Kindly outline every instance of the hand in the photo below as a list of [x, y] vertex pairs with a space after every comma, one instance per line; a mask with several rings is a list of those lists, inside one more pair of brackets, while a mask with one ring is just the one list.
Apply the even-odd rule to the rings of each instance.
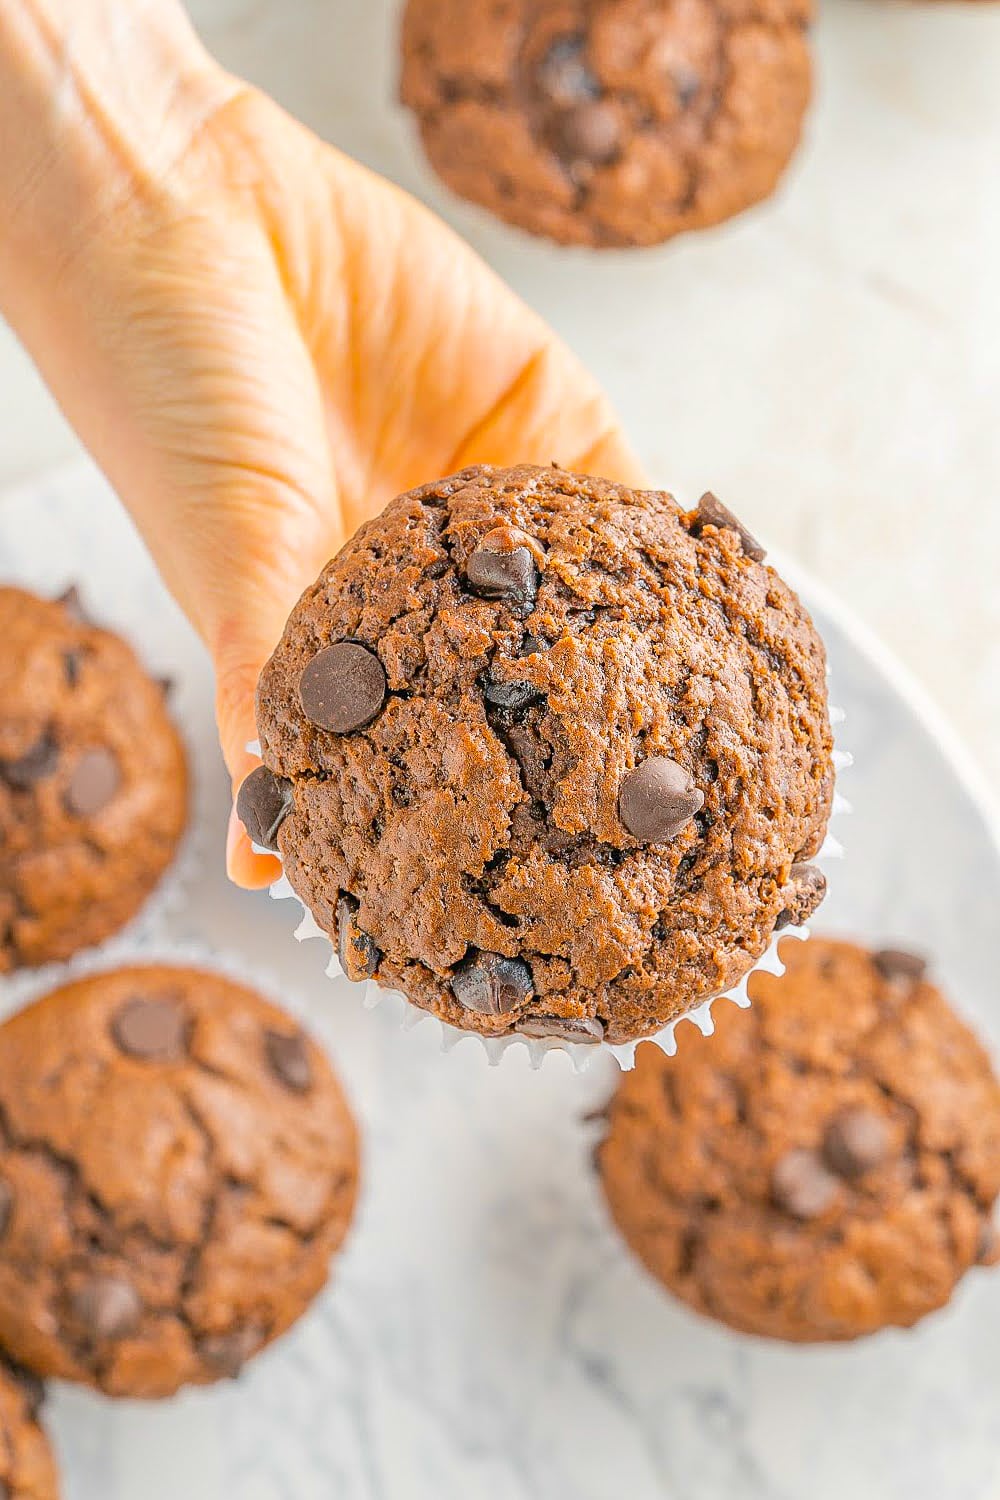
[[[166, 581], [205, 642], [216, 669], [219, 736], [235, 790], [253, 765], [254, 685], [297, 597], [357, 526], [400, 491], [472, 463], [549, 462], [637, 483], [640, 474], [609, 406], [593, 380], [555, 337], [444, 225], [406, 195], [316, 139], [267, 99], [213, 67], [168, 2], [145, 7], [162, 29], [152, 43], [130, 0], [134, 44], [146, 79], [141, 99], [164, 98], [165, 119], [154, 129], [118, 99], [120, 68], [98, 78], [77, 60], [90, 140], [67, 155], [62, 136], [82, 128], [45, 117], [53, 147], [50, 163], [22, 173], [17, 242], [0, 262], [0, 297], [77, 429], [134, 515]], [[276, 861], [253, 853], [241, 825], [230, 822], [228, 869], [237, 883], [256, 887], [275, 877]], [[84, 207], [53, 243], [48, 223], [66, 199]], [[35, 0], [23, 8], [61, 11], [59, 0]], [[72, 0], [100, 11], [119, 0]], [[0, 0], [0, 64], [3, 58], [5, 3]], [[164, 16], [170, 18], [170, 45], [161, 44]], [[30, 263], [47, 267], [40, 287]]]

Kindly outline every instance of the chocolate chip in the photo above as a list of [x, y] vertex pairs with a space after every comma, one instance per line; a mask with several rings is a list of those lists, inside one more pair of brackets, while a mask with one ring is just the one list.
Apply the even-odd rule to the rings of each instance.
[[523, 638], [520, 653], [522, 657], [526, 657], [543, 653], [548, 650], [547, 643], [531, 633], [526, 633]]
[[5, 1235], [10, 1225], [13, 1216], [14, 1200], [13, 1191], [7, 1182], [0, 1179], [0, 1239]]
[[581, 33], [558, 38], [548, 49], [537, 66], [536, 77], [539, 88], [554, 103], [565, 105], [599, 97], [600, 83], [585, 62], [586, 37]]
[[788, 904], [779, 914], [775, 921], [774, 930], [779, 932], [791, 924], [802, 925], [815, 911], [827, 894], [827, 879], [823, 872], [815, 865], [803, 862], [792, 865], [788, 883], [781, 894]]
[[571, 1042], [587, 1044], [601, 1043], [604, 1036], [604, 1024], [595, 1018], [567, 1018], [551, 1016], [523, 1018], [518, 1024], [517, 1030], [522, 1035], [533, 1038], [560, 1038]]
[[32, 789], [37, 783], [49, 777], [55, 770], [59, 757], [59, 748], [50, 733], [46, 732], [27, 752], [14, 760], [0, 763], [0, 776], [13, 790], [24, 791]]
[[271, 1071], [277, 1080], [290, 1091], [299, 1094], [304, 1094], [310, 1091], [313, 1082], [311, 1061], [306, 1041], [302, 1033], [283, 1033], [268, 1029], [264, 1035], [266, 1057]]
[[517, 543], [518, 533], [511, 528], [496, 528], [486, 535], [466, 563], [465, 576], [469, 587], [474, 593], [487, 598], [504, 601], [521, 614], [530, 613], [537, 596], [539, 577], [535, 560], [529, 547]]
[[339, 734], [349, 734], [372, 722], [384, 704], [387, 688], [386, 674], [378, 657], [367, 647], [355, 641], [344, 641], [329, 646], [315, 655], [303, 671], [299, 686], [300, 699], [307, 718], [318, 727]]
[[[45, 1402], [45, 1386], [42, 1379], [24, 1368], [5, 1360], [5, 1366], [21, 1391], [29, 1414], [33, 1418], [37, 1418]], [[0, 1489], [0, 1497], [4, 1494]]]
[[174, 691], [176, 684], [174, 679], [169, 676], [160, 676], [155, 679], [157, 685], [165, 699], [169, 697]]
[[839, 1175], [849, 1179], [859, 1177], [878, 1166], [886, 1159], [890, 1145], [890, 1135], [888, 1127], [882, 1116], [874, 1111], [860, 1107], [843, 1111], [831, 1121], [826, 1131], [823, 1148], [826, 1162]]
[[89, 619], [84, 608], [80, 592], [76, 585], [72, 585], [56, 598], [55, 602], [61, 605], [72, 620], [79, 624], [90, 624]]
[[277, 832], [294, 807], [291, 783], [274, 775], [266, 766], [258, 766], [241, 784], [237, 798], [237, 813], [253, 843], [269, 850], [277, 850]]
[[509, 958], [490, 952], [475, 952], [453, 974], [450, 987], [456, 999], [463, 1008], [484, 1015], [505, 1015], [515, 1010], [533, 994], [533, 978], [528, 964], [520, 958]]
[[79, 681], [80, 667], [85, 654], [82, 650], [71, 648], [63, 652], [65, 683], [71, 688], [75, 688]]
[[611, 102], [606, 100], [595, 100], [577, 104], [559, 112], [551, 122], [548, 133], [551, 146], [558, 156], [573, 165], [580, 164], [590, 167], [607, 165], [619, 155], [622, 143], [622, 130], [619, 112]]
[[693, 103], [699, 92], [701, 86], [701, 82], [698, 74], [687, 68], [680, 66], [673, 70], [673, 80], [677, 95], [678, 103], [682, 109], [686, 109]]
[[838, 1181], [828, 1170], [815, 1152], [805, 1149], [794, 1149], [785, 1154], [775, 1165], [771, 1181], [772, 1196], [777, 1207], [792, 1216], [804, 1220], [820, 1217], [829, 1207], [838, 1191]]
[[184, 1057], [187, 1051], [189, 1019], [183, 1007], [177, 1000], [167, 997], [150, 997], [136, 996], [124, 1002], [115, 1013], [111, 1021], [111, 1034], [120, 1051], [137, 1060], [161, 1063], [175, 1062]]
[[65, 804], [69, 812], [78, 818], [89, 818], [103, 810], [113, 799], [121, 784], [121, 774], [118, 762], [113, 753], [105, 747], [98, 747], [82, 753], [73, 770], [65, 794]]
[[107, 1275], [94, 1275], [78, 1287], [72, 1298], [72, 1310], [75, 1317], [87, 1330], [89, 1337], [95, 1341], [113, 1341], [125, 1337], [137, 1329], [142, 1313], [142, 1302], [134, 1286], [122, 1277]]
[[374, 977], [383, 955], [370, 936], [361, 930], [357, 921], [357, 914], [360, 905], [355, 898], [347, 893], [341, 893], [337, 904], [338, 944], [340, 963], [347, 977], [356, 983]]
[[226, 1333], [206, 1336], [198, 1341], [198, 1351], [203, 1361], [215, 1373], [223, 1378], [236, 1379], [249, 1359], [263, 1343], [263, 1335], [259, 1329], [246, 1325]]
[[666, 757], [656, 756], [647, 759], [626, 774], [621, 785], [619, 795], [619, 813], [623, 824], [636, 838], [645, 842], [660, 843], [672, 839], [685, 827], [702, 807], [704, 800], [702, 792], [696, 788], [690, 775], [683, 767]]
[[740, 539], [744, 554], [756, 561], [764, 561], [767, 552], [730, 510], [720, 502], [716, 496], [710, 492], [706, 492], [700, 499], [697, 509], [699, 528], [707, 524], [719, 529], [735, 531]]
[[873, 962], [880, 975], [887, 981], [917, 984], [924, 976], [927, 969], [927, 962], [924, 958], [903, 950], [887, 948], [874, 953]]
[[543, 696], [532, 684], [523, 682], [501, 682], [490, 677], [486, 679], [483, 685], [483, 695], [487, 702], [496, 707], [513, 710], [520, 710], [539, 700]]

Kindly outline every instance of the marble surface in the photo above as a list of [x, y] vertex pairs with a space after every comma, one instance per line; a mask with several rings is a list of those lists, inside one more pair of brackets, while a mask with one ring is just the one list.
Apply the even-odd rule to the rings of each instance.
[[[192, 744], [206, 817], [205, 860], [155, 942], [213, 947], [300, 1015], [328, 1046], [364, 1125], [364, 1190], [355, 1229], [329, 1289], [302, 1325], [231, 1385], [152, 1407], [109, 1403], [66, 1387], [54, 1391], [50, 1415], [69, 1500], [577, 1500], [990, 1500], [1000, 1493], [1000, 1370], [996, 1358], [1000, 1275], [971, 1275], [950, 1308], [907, 1335], [891, 1332], [849, 1348], [792, 1349], [734, 1336], [676, 1307], [635, 1265], [610, 1228], [589, 1164], [595, 1130], [582, 1117], [607, 1096], [615, 1066], [602, 1058], [581, 1078], [558, 1056], [534, 1074], [517, 1048], [492, 1070], [474, 1039], [442, 1056], [432, 1026], [404, 1033], [385, 1011], [364, 1012], [354, 986], [325, 978], [322, 943], [294, 944], [291, 905], [229, 888], [220, 866], [228, 787], [211, 731], [211, 680], [203, 654], [160, 585], [125, 516], [94, 473], [83, 468], [21, 489], [0, 510], [0, 574], [52, 593], [76, 579], [103, 616], [130, 633], [154, 667], [176, 678], [176, 705]], [[856, 809], [842, 829], [849, 850], [822, 913], [824, 928], [925, 946], [954, 996], [996, 1048], [1000, 1041], [994, 954], [1000, 882], [1000, 831], [984, 810], [974, 782], [842, 614], [805, 580], [800, 584], [831, 650], [833, 693], [849, 714], [844, 734], [858, 760], [842, 782]], [[0, 1008], [17, 1001], [0, 987]]]
[[[448, 196], [425, 169], [395, 98], [395, 0], [190, 0], [207, 41], [228, 66], [266, 88], [321, 134], [429, 200], [559, 329], [607, 383], [655, 480], [691, 497], [712, 486], [754, 525], [835, 588], [895, 647], [934, 695], [991, 776], [1000, 778], [1000, 507], [995, 500], [1000, 461], [1000, 222], [1000, 4], [822, 0], [816, 33], [817, 95], [803, 148], [777, 201], [728, 225], [646, 254], [592, 256], [556, 250], [508, 230]], [[72, 439], [11, 340], [0, 336], [0, 484], [72, 452]]]

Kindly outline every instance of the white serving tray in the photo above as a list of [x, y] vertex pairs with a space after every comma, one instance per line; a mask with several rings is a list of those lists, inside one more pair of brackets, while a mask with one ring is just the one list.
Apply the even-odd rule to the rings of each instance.
[[[442, 1056], [429, 1029], [402, 1032], [388, 1014], [364, 1011], [324, 974], [322, 944], [295, 945], [282, 906], [228, 887], [221, 863], [229, 791], [211, 728], [211, 676], [199, 647], [164, 592], [131, 528], [93, 470], [74, 467], [0, 501], [0, 578], [53, 592], [78, 580], [95, 615], [127, 630], [157, 669], [175, 675], [209, 809], [205, 863], [183, 908], [165, 915], [162, 940], [208, 942], [258, 971], [275, 997], [301, 1014], [332, 1052], [365, 1128], [365, 1186], [356, 1228], [329, 1290], [301, 1326], [231, 1385], [152, 1407], [110, 1403], [71, 1388], [54, 1390], [48, 1409], [69, 1500], [653, 1500], [992, 1500], [1000, 1491], [1000, 1273], [972, 1275], [949, 1310], [908, 1334], [889, 1333], [855, 1346], [796, 1350], [731, 1335], [675, 1306], [634, 1264], [609, 1227], [588, 1163], [594, 1132], [580, 1118], [605, 1096], [615, 1067], [607, 1058], [580, 1079], [563, 1057], [532, 1073], [523, 1049], [512, 1050], [495, 1070], [475, 1045]], [[819, 928], [927, 950], [957, 1002], [996, 1046], [1000, 1033], [996, 956], [1000, 884], [1000, 821], [966, 756], [895, 663], [827, 596], [783, 561], [780, 568], [799, 585], [826, 639], [855, 765], [842, 784], [856, 811], [844, 828], [850, 858], [836, 868]]]

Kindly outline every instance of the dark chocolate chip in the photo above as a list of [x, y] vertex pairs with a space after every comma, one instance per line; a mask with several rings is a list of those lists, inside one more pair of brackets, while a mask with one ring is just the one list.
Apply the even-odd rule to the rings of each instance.
[[596, 98], [600, 95], [600, 83], [585, 62], [586, 37], [581, 33], [558, 38], [548, 49], [537, 66], [536, 77], [539, 88], [553, 103], [565, 105]]
[[214, 1373], [223, 1378], [236, 1379], [250, 1358], [264, 1341], [260, 1329], [247, 1325], [225, 1333], [205, 1336], [198, 1341], [198, 1351], [203, 1361]]
[[699, 526], [708, 524], [719, 529], [732, 530], [739, 536], [744, 554], [757, 562], [765, 560], [766, 551], [748, 530], [718, 498], [710, 492], [706, 492], [700, 499], [697, 510]]
[[503, 1015], [513, 1012], [533, 994], [533, 978], [528, 964], [520, 958], [508, 958], [492, 952], [474, 952], [452, 975], [451, 988], [456, 999], [463, 1008], [484, 1015]]
[[82, 650], [71, 648], [63, 652], [65, 682], [71, 688], [75, 688], [79, 681], [81, 664], [85, 654]]
[[158, 687], [165, 698], [169, 697], [174, 691], [176, 684], [174, 679], [169, 676], [160, 676], [155, 679]]
[[170, 997], [150, 997], [136, 996], [124, 1002], [111, 1019], [111, 1034], [120, 1051], [136, 1060], [163, 1063], [179, 1061], [186, 1055], [190, 1023], [188, 1016], [180, 1002]]
[[370, 936], [363, 932], [356, 921], [360, 905], [355, 898], [346, 893], [341, 893], [337, 903], [338, 946], [340, 963], [347, 977], [356, 983], [374, 977], [383, 955]]
[[13, 790], [24, 791], [32, 789], [37, 783], [49, 777], [55, 770], [59, 757], [59, 749], [51, 734], [46, 732], [29, 750], [15, 760], [0, 763], [0, 776]]
[[873, 962], [880, 975], [887, 981], [917, 984], [924, 976], [927, 969], [927, 960], [917, 955], [903, 950], [887, 948], [874, 953]]
[[788, 903], [775, 920], [774, 931], [780, 931], [792, 924], [801, 925], [815, 912], [827, 893], [827, 879], [823, 872], [815, 865], [803, 862], [792, 865], [788, 884], [782, 894]]
[[[45, 1402], [45, 1385], [41, 1378], [21, 1366], [5, 1361], [6, 1368], [22, 1392], [29, 1415], [33, 1418], [37, 1418]], [[4, 1493], [0, 1489], [0, 1497]]]
[[574, 1043], [593, 1044], [603, 1041], [605, 1025], [595, 1018], [567, 1018], [551, 1016], [526, 1017], [518, 1023], [517, 1031], [522, 1035], [533, 1038], [560, 1038]]
[[773, 1170], [771, 1182], [772, 1197], [777, 1207], [793, 1217], [806, 1220], [821, 1216], [831, 1205], [838, 1191], [838, 1179], [829, 1172], [818, 1155], [809, 1149], [793, 1149], [780, 1158]]
[[861, 1176], [884, 1162], [890, 1149], [890, 1133], [886, 1122], [880, 1114], [869, 1109], [859, 1107], [842, 1111], [830, 1123], [825, 1133], [823, 1150], [827, 1164], [839, 1175], [849, 1179]]
[[309, 721], [318, 727], [339, 734], [350, 734], [372, 722], [384, 704], [387, 688], [386, 674], [379, 659], [372, 650], [355, 641], [344, 641], [329, 646], [314, 656], [301, 674], [299, 690], [302, 707]]
[[95, 1341], [111, 1341], [123, 1338], [135, 1331], [141, 1319], [142, 1305], [138, 1292], [130, 1282], [121, 1277], [110, 1275], [94, 1275], [80, 1285], [72, 1296], [72, 1310], [76, 1318], [86, 1329], [90, 1338]]
[[83, 753], [74, 767], [65, 794], [65, 803], [69, 812], [78, 818], [89, 818], [102, 811], [114, 798], [121, 784], [121, 774], [118, 762], [113, 753], [105, 747], [97, 747]]
[[12, 1189], [6, 1181], [0, 1179], [0, 1239], [5, 1234], [10, 1225], [13, 1214], [14, 1202], [14, 1195]]
[[677, 95], [678, 103], [682, 109], [686, 109], [693, 103], [699, 92], [701, 85], [701, 81], [698, 74], [687, 68], [680, 66], [673, 70], [673, 80]]
[[502, 600], [522, 614], [530, 613], [536, 600], [539, 581], [538, 569], [531, 551], [526, 545], [510, 545], [516, 541], [517, 533], [505, 528], [498, 528], [486, 535], [466, 563], [465, 576], [470, 589], [476, 594], [491, 599]]
[[523, 638], [520, 653], [522, 657], [526, 657], [543, 653], [549, 649], [547, 643], [531, 633], [526, 633]]
[[493, 706], [506, 709], [517, 710], [528, 707], [543, 696], [532, 684], [523, 682], [503, 682], [488, 677], [483, 684], [483, 695], [487, 702]]
[[636, 838], [645, 842], [660, 843], [674, 838], [691, 820], [703, 805], [704, 795], [695, 786], [689, 773], [680, 765], [666, 757], [655, 756], [647, 759], [626, 774], [622, 782], [619, 795], [619, 814], [624, 825]]
[[620, 115], [614, 104], [606, 100], [594, 100], [576, 104], [558, 113], [549, 126], [549, 142], [558, 156], [572, 165], [595, 167], [609, 164], [619, 155], [622, 143], [622, 127]]
[[72, 585], [56, 598], [55, 602], [61, 605], [72, 620], [80, 624], [90, 624], [89, 619], [84, 608], [80, 592], [76, 585]]
[[268, 1065], [275, 1078], [289, 1091], [299, 1094], [304, 1094], [310, 1091], [313, 1082], [312, 1067], [306, 1040], [301, 1033], [285, 1033], [267, 1029], [264, 1035], [265, 1049]]
[[294, 807], [291, 783], [275, 775], [264, 765], [256, 768], [242, 783], [237, 798], [237, 813], [254, 845], [271, 850], [277, 850], [277, 832]]

